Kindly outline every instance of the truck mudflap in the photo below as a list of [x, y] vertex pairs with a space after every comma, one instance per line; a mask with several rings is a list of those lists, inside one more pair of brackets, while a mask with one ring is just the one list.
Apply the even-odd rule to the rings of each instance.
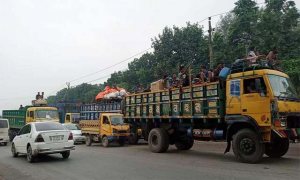
[[299, 137], [300, 135], [300, 128], [293, 128], [291, 129], [279, 130], [273, 129], [272, 132], [281, 138], [292, 138]]

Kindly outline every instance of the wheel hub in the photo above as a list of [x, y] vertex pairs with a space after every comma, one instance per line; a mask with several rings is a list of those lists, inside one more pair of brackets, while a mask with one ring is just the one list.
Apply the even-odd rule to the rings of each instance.
[[256, 149], [255, 146], [255, 144], [253, 140], [248, 138], [245, 138], [241, 140], [240, 145], [240, 149], [242, 153], [246, 155], [250, 155], [254, 153]]
[[153, 135], [151, 139], [152, 144], [153, 146], [157, 146], [158, 142], [158, 137], [155, 135]]

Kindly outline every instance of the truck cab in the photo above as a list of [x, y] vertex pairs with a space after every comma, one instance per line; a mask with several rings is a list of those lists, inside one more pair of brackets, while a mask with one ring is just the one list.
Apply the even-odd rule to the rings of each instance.
[[71, 123], [75, 124], [79, 124], [80, 114], [81, 113], [66, 113], [64, 119], [65, 117], [64, 123], [66, 124]]
[[9, 143], [8, 129], [9, 131], [9, 124], [8, 119], [4, 119], [0, 118], [0, 144], [2, 144], [6, 146], [7, 144], [8, 141]]
[[98, 120], [82, 120], [80, 121], [80, 125], [82, 129], [82, 134], [86, 136], [86, 145], [90, 146], [93, 142], [102, 142], [103, 147], [108, 147], [110, 142], [117, 141], [121, 147], [122, 146], [123, 146], [127, 137], [128, 137], [130, 133], [130, 129], [128, 124], [124, 123], [123, 119], [122, 114], [116, 113], [102, 113], [99, 118]]

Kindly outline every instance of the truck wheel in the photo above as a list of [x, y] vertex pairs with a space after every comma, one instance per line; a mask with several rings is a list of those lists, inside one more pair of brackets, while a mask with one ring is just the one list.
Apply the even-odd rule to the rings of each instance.
[[13, 158], [14, 157], [18, 157], [18, 153], [16, 149], [14, 144], [12, 144], [11, 150]]
[[177, 141], [176, 140], [175, 145], [178, 150], [188, 150], [192, 148], [194, 143], [194, 139], [192, 137], [188, 137], [185, 139], [181, 139], [183, 140]]
[[31, 146], [29, 145], [27, 148], [27, 160], [29, 163], [33, 163], [35, 160], [35, 156], [33, 154]]
[[287, 152], [289, 148], [289, 139], [285, 138], [287, 139], [279, 139], [274, 141], [274, 143], [270, 144], [266, 144], [265, 154], [270, 157], [273, 158], [279, 158], [285, 155]]
[[69, 158], [70, 154], [70, 151], [66, 151], [66, 152], [61, 153], [63, 158], [65, 159]]
[[121, 147], [124, 146], [126, 139], [124, 138], [120, 138], [118, 142]]
[[86, 138], [85, 143], [87, 146], [91, 146], [92, 142], [92, 138], [91, 135], [87, 135]]
[[133, 145], [138, 143], [139, 139], [139, 135], [138, 137], [137, 133], [131, 133], [128, 138], [129, 145], [130, 144], [134, 144]]
[[104, 136], [102, 139], [102, 143], [103, 147], [108, 147], [109, 145], [109, 141], [107, 137], [108, 136]]
[[149, 134], [149, 139], [148, 144], [151, 151], [155, 153], [159, 153], [167, 151], [167, 150], [169, 147], [169, 138], [167, 133], [164, 129], [160, 128], [155, 128], [151, 130]]
[[260, 139], [257, 133], [250, 129], [243, 129], [239, 131], [234, 135], [232, 147], [233, 147], [233, 151], [238, 160], [245, 163], [255, 163], [259, 162], [262, 158], [265, 151], [265, 146], [264, 144], [260, 142]]

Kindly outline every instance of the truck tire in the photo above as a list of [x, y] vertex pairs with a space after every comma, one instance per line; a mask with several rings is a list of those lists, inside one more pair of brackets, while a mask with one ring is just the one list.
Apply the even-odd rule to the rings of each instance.
[[125, 143], [126, 139], [124, 138], [120, 138], [118, 141], [118, 142], [121, 147], [125, 145]]
[[107, 137], [108, 136], [104, 136], [103, 138], [102, 136], [102, 143], [103, 147], [108, 147], [109, 145], [109, 141]]
[[188, 150], [192, 148], [194, 143], [194, 139], [192, 137], [188, 137], [185, 139], [183, 139], [175, 142], [175, 145], [178, 150]]
[[289, 148], [289, 139], [285, 138], [286, 139], [280, 139], [274, 140], [274, 143], [270, 144], [266, 144], [265, 154], [270, 157], [273, 158], [279, 158], [285, 155], [287, 152]]
[[149, 139], [148, 144], [151, 151], [155, 153], [159, 153], [167, 151], [167, 150], [169, 147], [169, 138], [167, 133], [164, 129], [160, 128], [155, 128], [151, 130], [149, 134]]
[[132, 133], [128, 136], [128, 140], [129, 144], [130, 144], [134, 145], [137, 144], [139, 140], [139, 135], [138, 137], [137, 133]]
[[265, 151], [265, 144], [261, 143], [261, 141], [257, 133], [250, 129], [241, 129], [234, 135], [232, 147], [233, 147], [233, 151], [238, 160], [244, 163], [255, 163], [260, 162], [262, 158]]
[[92, 139], [91, 135], [86, 135], [86, 138], [85, 143], [87, 146], [91, 146], [92, 144]]

